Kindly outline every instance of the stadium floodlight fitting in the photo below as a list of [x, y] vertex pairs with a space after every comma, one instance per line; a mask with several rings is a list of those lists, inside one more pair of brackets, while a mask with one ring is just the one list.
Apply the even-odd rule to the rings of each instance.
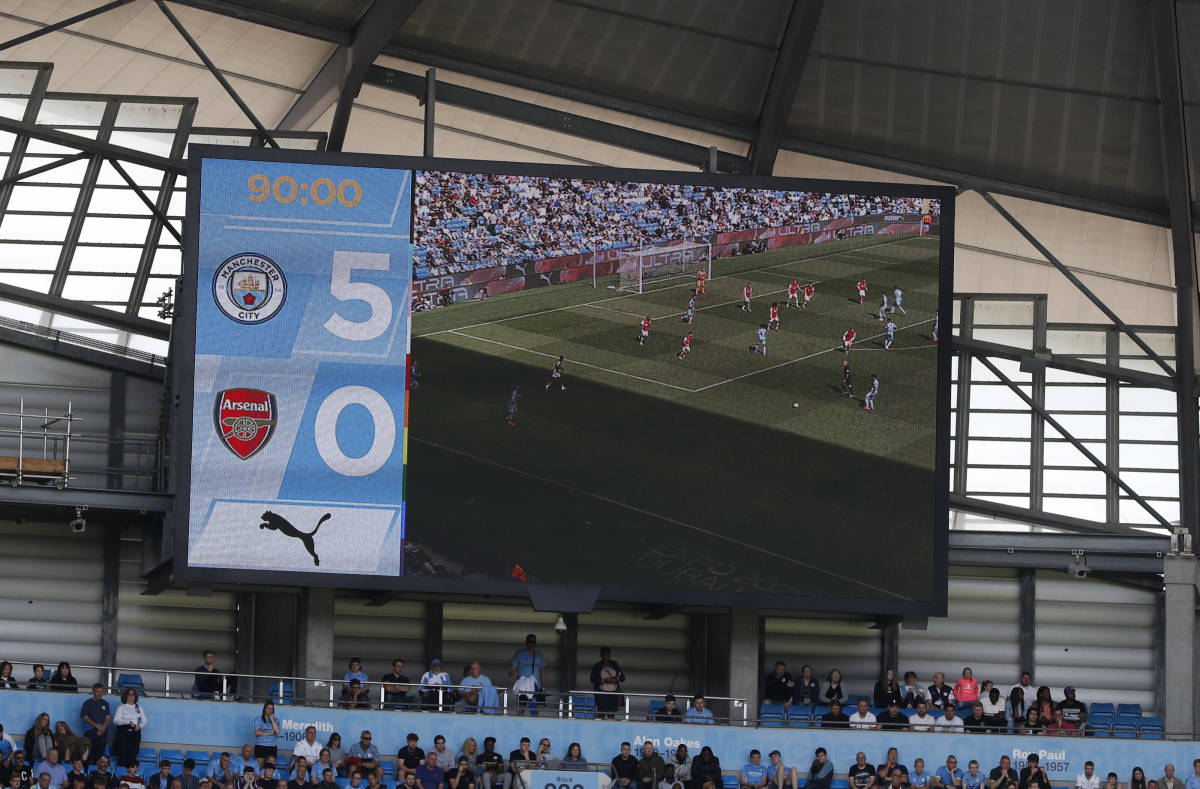
[[76, 506], [76, 517], [69, 522], [72, 533], [80, 534], [85, 532], [87, 524], [83, 514], [87, 509], [87, 506]]
[[1071, 558], [1067, 570], [1069, 574], [1076, 578], [1085, 578], [1090, 574], [1090, 570], [1088, 566], [1082, 550], [1071, 550]]
[[568, 629], [565, 621], [563, 616], [560, 613], [554, 626], [554, 630], [559, 633], [565, 633]]

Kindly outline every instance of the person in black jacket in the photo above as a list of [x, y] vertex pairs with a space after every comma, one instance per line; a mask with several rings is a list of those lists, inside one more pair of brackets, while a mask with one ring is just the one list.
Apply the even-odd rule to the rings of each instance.
[[1044, 769], [1039, 766], [1039, 757], [1037, 753], [1030, 753], [1027, 758], [1027, 766], [1020, 771], [1019, 778], [1019, 789], [1051, 789], [1051, 785]]
[[801, 705], [814, 705], [822, 703], [819, 684], [815, 679], [812, 667], [806, 664], [801, 667], [801, 674], [794, 684], [792, 699], [792, 704]]
[[71, 672], [70, 663], [63, 661], [59, 663], [57, 670], [50, 680], [49, 685], [50, 689], [54, 691], [69, 692], [76, 692], [78, 687], [77, 681]]
[[718, 789], [722, 789], [722, 779], [720, 762], [709, 746], [704, 746], [701, 750], [699, 756], [692, 761], [691, 772], [691, 777], [687, 785], [687, 789], [704, 789], [707, 783]]
[[896, 676], [895, 670], [889, 668], [875, 685], [873, 695], [873, 706], [882, 708], [894, 703], [899, 705], [902, 700], [902, 694]]
[[776, 661], [773, 672], [766, 677], [764, 684], [764, 697], [767, 702], [775, 704], [786, 704], [791, 702], [793, 695], [793, 689], [795, 685], [792, 675], [786, 671], [786, 664], [782, 661]]
[[623, 698], [616, 694], [620, 689], [620, 683], [624, 682], [626, 678], [618, 662], [611, 659], [611, 649], [606, 646], [600, 648], [600, 660], [591, 666], [590, 679], [594, 690], [598, 694], [593, 698], [598, 718], [612, 718]]

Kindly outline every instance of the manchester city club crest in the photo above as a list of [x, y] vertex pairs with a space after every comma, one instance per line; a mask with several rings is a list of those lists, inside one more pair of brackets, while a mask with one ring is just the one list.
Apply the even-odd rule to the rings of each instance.
[[217, 433], [226, 448], [243, 460], [249, 459], [263, 449], [274, 434], [277, 423], [277, 405], [275, 395], [266, 391], [247, 388], [235, 388], [217, 392], [214, 406], [214, 422]]
[[218, 267], [213, 280], [213, 297], [218, 307], [230, 318], [238, 322], [251, 325], [265, 322], [275, 316], [283, 307], [287, 293], [287, 283], [281, 267], [267, 257], [254, 253], [240, 253], [227, 259]]

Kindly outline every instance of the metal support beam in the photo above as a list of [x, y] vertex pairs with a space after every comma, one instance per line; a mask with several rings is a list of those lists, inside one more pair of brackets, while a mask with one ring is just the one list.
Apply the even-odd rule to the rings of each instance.
[[106, 4], [55, 23], [51, 23], [31, 32], [0, 43], [0, 52], [65, 28], [133, 2], [133, 0], [114, 0]]
[[45, 293], [6, 284], [0, 283], [0, 301], [10, 301], [81, 319], [85, 321], [163, 340], [169, 340], [170, 327], [166, 324], [141, 318], [133, 317], [82, 302], [49, 295]]
[[176, 4], [194, 8], [298, 35], [312, 38], [343, 46], [348, 46], [352, 37], [349, 32], [309, 23], [294, 18], [247, 6], [226, 0], [173, 0]]
[[424, 659], [426, 663], [436, 657], [440, 657], [443, 649], [444, 607], [443, 602], [431, 600], [425, 603], [426, 608], [425, 625], [425, 654]]
[[183, 243], [182, 235], [173, 225], [164, 212], [155, 202], [150, 200], [143, 190], [121, 165], [118, 160], [112, 159], [109, 163], [141, 200], [151, 213], [166, 230], [181, 244]]
[[107, 489], [112, 490], [121, 490], [123, 486], [123, 478], [120, 471], [124, 466], [124, 440], [126, 424], [127, 400], [127, 375], [117, 370], [110, 374], [108, 429], [108, 440], [107, 465], [109, 472], [107, 479]]
[[1171, 530], [1173, 525], [1168, 521], [1141, 496], [1126, 483], [1106, 464], [1077, 439], [1048, 412], [1028, 395], [986, 357], [975, 357], [983, 365], [1047, 423], [1068, 441], [1098, 469], [1114, 482], [1164, 528]]
[[1133, 529], [1122, 526], [1100, 523], [1055, 513], [1039, 512], [1026, 508], [971, 497], [951, 492], [950, 504], [953, 509], [1016, 522], [1087, 534], [1112, 535], [1123, 535], [1138, 533]]
[[186, 175], [186, 164], [180, 160], [174, 160], [125, 147], [98, 141], [94, 139], [37, 125], [30, 121], [18, 121], [10, 118], [0, 117], [0, 130], [18, 135], [40, 140], [56, 145], [148, 167], [175, 172], [180, 175]]
[[43, 514], [54, 512], [66, 517], [73, 517], [76, 506], [88, 506], [88, 519], [101, 519], [107, 515], [156, 514], [170, 512], [173, 507], [173, 499], [171, 495], [100, 490], [69, 487], [63, 490], [37, 485], [23, 485], [18, 487], [0, 486], [0, 503], [8, 514], [19, 508], [40, 510]]
[[437, 103], [437, 88], [436, 69], [431, 67], [426, 70], [425, 77], [424, 111], [423, 126], [424, 135], [423, 146], [423, 155], [427, 157], [435, 156], [436, 107]]
[[149, 362], [99, 350], [74, 343], [61, 337], [61, 333], [51, 329], [43, 330], [59, 335], [58, 337], [25, 331], [0, 324], [0, 344], [7, 344], [54, 355], [112, 371], [118, 371], [158, 382], [162, 379], [164, 368]]
[[567, 629], [559, 634], [559, 692], [567, 693], [576, 687], [583, 687], [576, 684], [578, 671], [579, 626], [579, 614], [571, 612], [561, 614]]
[[118, 523], [107, 523], [103, 528], [103, 558], [101, 616], [100, 620], [101, 634], [101, 665], [110, 666], [116, 665], [117, 653], [117, 630], [119, 611], [118, 603], [120, 579], [120, 553], [121, 527]]
[[[655, 134], [639, 131], [628, 126], [610, 123], [496, 95], [450, 83], [438, 83], [437, 98], [441, 102], [591, 140], [703, 168], [708, 160], [708, 151], [706, 147]], [[371, 66], [366, 79], [368, 84], [418, 97], [425, 95], [425, 79], [421, 76], [379, 66]], [[748, 173], [749, 162], [743, 157], [722, 152], [718, 164], [721, 171], [731, 173]]]
[[278, 126], [283, 129], [307, 129], [321, 117], [331, 104], [336, 104], [326, 150], [342, 150], [354, 101], [358, 95], [369, 67], [420, 4], [421, 0], [373, 0], [354, 27], [349, 45], [334, 52], [286, 114]]
[[[1092, 573], [1133, 573], [1154, 575], [1163, 573], [1163, 558], [1170, 547], [1170, 539], [1132, 530], [1124, 534], [1062, 534], [964, 531], [952, 530], [949, 536], [950, 560], [953, 565], [1034, 569], [1066, 570], [1075, 553], [1082, 552]], [[1022, 662], [1021, 669], [1028, 669], [1033, 664]], [[1022, 606], [1026, 592], [1022, 586]]]
[[1163, 576], [1164, 588], [1164, 629], [1165, 633], [1164, 656], [1164, 681], [1167, 689], [1164, 712], [1166, 731], [1193, 733], [1196, 723], [1196, 715], [1194, 703], [1196, 664], [1195, 638], [1196, 630], [1196, 607], [1197, 557], [1191, 554], [1171, 554], [1166, 557]]
[[1175, 0], [1150, 0], [1150, 16], [1158, 86], [1163, 163], [1171, 222], [1171, 236], [1176, 294], [1175, 361], [1179, 384], [1177, 391], [1177, 415], [1180, 492], [1180, 523], [1190, 530], [1195, 544], [1200, 544], [1200, 417], [1197, 410], [1196, 371], [1196, 330], [1197, 324], [1196, 251], [1194, 242], [1188, 144], [1181, 71], [1179, 38]]
[[1022, 224], [990, 194], [985, 191], [979, 191], [980, 195], [1024, 238], [1118, 328], [1128, 336], [1148, 357], [1154, 361], [1171, 377], [1176, 376], [1176, 370], [1172, 367], [1116, 314], [1109, 306], [1086, 286], [1073, 271], [1059, 260]]
[[207, 55], [174, 14], [167, 6], [164, 0], [155, 0], [156, 4], [168, 20], [239, 108], [263, 138], [267, 144], [276, 149], [280, 147], [273, 137], [235, 90], [212, 60]]
[[1018, 626], [1019, 648], [1018, 667], [1020, 671], [1033, 671], [1035, 655], [1035, 646], [1036, 572], [1034, 568], [1025, 568], [1019, 571], [1019, 615]]
[[763, 101], [754, 138], [750, 150], [750, 170], [753, 175], [772, 176], [780, 145], [796, 96], [802, 75], [824, 4], [824, 0], [793, 0], [792, 9], [785, 27], [781, 44]]
[[[1063, 356], [1052, 356], [1045, 366], [1051, 368], [1087, 375], [1110, 378], [1141, 386], [1175, 391], [1176, 387], [1175, 378], [1123, 367], [1110, 363], [1103, 363]], [[955, 336], [953, 340], [953, 346], [956, 350], [967, 351], [973, 356], [988, 356], [1020, 361], [1031, 358], [1032, 354], [1028, 349], [1021, 349], [1006, 345], [963, 337]]]
[[88, 157], [89, 154], [80, 152], [31, 169], [0, 180], [0, 188], [6, 187], [35, 176]]

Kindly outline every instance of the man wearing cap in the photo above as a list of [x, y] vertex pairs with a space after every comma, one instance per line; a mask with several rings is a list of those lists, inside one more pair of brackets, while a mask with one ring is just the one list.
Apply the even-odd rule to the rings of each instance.
[[535, 634], [531, 633], [525, 637], [525, 648], [514, 653], [508, 670], [510, 685], [519, 692], [518, 712], [523, 712], [526, 706], [532, 712], [540, 698], [538, 694], [544, 689], [544, 670], [546, 663], [544, 656], [536, 649], [537, 639]]
[[[449, 674], [442, 670], [440, 658], [435, 657], [430, 662], [430, 668], [421, 677], [419, 687], [419, 696], [424, 707], [436, 706], [439, 701], [439, 695], [438, 686], [448, 686], [452, 684]], [[443, 702], [450, 702], [448, 689], [441, 692]]]
[[1086, 705], [1076, 699], [1076, 688], [1073, 686], [1068, 686], [1064, 688], [1064, 700], [1059, 703], [1058, 709], [1062, 710], [1064, 719], [1068, 722], [1077, 726], [1080, 719], [1080, 712], [1086, 710]]

